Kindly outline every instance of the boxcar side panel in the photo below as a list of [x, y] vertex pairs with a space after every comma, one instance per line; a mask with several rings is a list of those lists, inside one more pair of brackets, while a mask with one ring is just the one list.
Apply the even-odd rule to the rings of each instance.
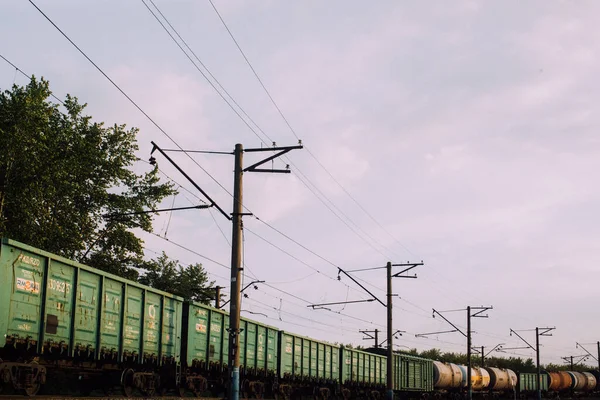
[[325, 345], [320, 343], [317, 343], [316, 348], [317, 346], [317, 363], [316, 367], [317, 371], [317, 375], [320, 379], [325, 377]]
[[331, 379], [339, 382], [340, 372], [339, 367], [340, 353], [341, 349], [336, 347], [331, 347], [331, 360], [330, 358], [331, 366]]
[[161, 295], [145, 290], [144, 295], [145, 303], [144, 307], [143, 332], [142, 332], [144, 343], [143, 342], [144, 355], [151, 357], [159, 357], [159, 345], [161, 321], [160, 320], [162, 313]]
[[271, 371], [277, 371], [278, 361], [278, 348], [279, 350], [278, 342], [279, 338], [277, 330], [273, 329], [268, 329], [267, 334], [267, 369]]
[[3, 244], [0, 250], [0, 264], [2, 271], [2, 282], [11, 282], [11, 290], [4, 290], [0, 292], [1, 299], [0, 308], [0, 314], [2, 318], [0, 322], [0, 334], [7, 340], [24, 340], [29, 336], [37, 342], [41, 344], [41, 317], [42, 301], [45, 290], [44, 279], [47, 266], [47, 259], [26, 251], [13, 248]]
[[104, 278], [103, 291], [103, 301], [101, 325], [100, 349], [109, 352], [119, 352], [122, 345], [122, 337], [121, 335], [123, 322], [122, 313], [124, 283], [108, 278]]
[[179, 351], [179, 339], [181, 335], [180, 330], [180, 317], [182, 312], [181, 309], [181, 302], [175, 300], [175, 299], [164, 297], [163, 302], [162, 328], [161, 341], [161, 352], [162, 356], [168, 358], [172, 358], [178, 361], [180, 356]]
[[351, 371], [352, 369], [351, 380], [353, 382], [359, 382], [359, 368], [358, 364], [359, 360], [359, 356], [357, 352], [353, 351], [352, 350], [351, 367], [352, 365]]
[[256, 366], [258, 370], [268, 370], [267, 363], [267, 350], [268, 352], [267, 343], [267, 328], [259, 325], [257, 326], [256, 347]]
[[223, 333], [224, 315], [220, 313], [212, 312], [207, 310], [203, 310], [210, 313], [209, 351], [209, 362], [214, 362], [212, 363], [218, 364], [222, 362], [226, 364], [227, 360], [223, 358], [224, 354], [224, 345], [223, 341], [224, 337]]
[[223, 326], [220, 332], [222, 343], [222, 361], [221, 361], [223, 365], [227, 365], [228, 361], [229, 349], [229, 337], [228, 333], [229, 325], [229, 319], [228, 315], [224, 314], [223, 317]]
[[[248, 331], [246, 322], [242, 320], [240, 320], [240, 329], [242, 329], [241, 333], [239, 336], [239, 358], [240, 366], [245, 366], [246, 364], [246, 338]], [[229, 335], [226, 335], [227, 340], [229, 337]], [[227, 319], [229, 319], [228, 316]]]
[[84, 270], [79, 270], [77, 282], [76, 301], [74, 324], [74, 340], [75, 348], [73, 351], [84, 351], [87, 349], [96, 350], [98, 329], [98, 315], [101, 298], [101, 276]]
[[123, 351], [129, 354], [141, 354], [142, 336], [142, 317], [144, 312], [143, 307], [143, 290], [139, 288], [130, 285], [126, 285], [125, 325], [124, 328], [124, 341]]
[[49, 351], [54, 352], [63, 345], [71, 343], [71, 330], [73, 306], [74, 304], [73, 298], [75, 275], [76, 270], [71, 266], [65, 264], [57, 260], [52, 260], [49, 266], [47, 280], [45, 302], [45, 317], [44, 315], [45, 326], [43, 342], [49, 344]]
[[[208, 333], [210, 329], [209, 314], [207, 311], [200, 308], [195, 305], [189, 305], [188, 318], [188, 325], [185, 329], [187, 330], [187, 357], [186, 362], [188, 366], [192, 366], [194, 360], [207, 362]], [[211, 357], [209, 353], [208, 360], [209, 362]]]
[[280, 374], [280, 378], [284, 378], [286, 376], [293, 376], [295, 371], [294, 370], [295, 359], [294, 348], [294, 338], [287, 334], [281, 333], [280, 339], [281, 343], [281, 351], [279, 359], [279, 363], [280, 365], [279, 370]]
[[295, 368], [295, 375], [302, 376], [309, 376], [309, 366], [310, 352], [309, 343], [301, 338], [294, 337]]

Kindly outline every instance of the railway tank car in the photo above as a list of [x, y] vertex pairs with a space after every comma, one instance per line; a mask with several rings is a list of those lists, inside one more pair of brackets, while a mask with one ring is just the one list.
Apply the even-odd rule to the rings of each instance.
[[595, 374], [588, 372], [564, 371], [555, 372], [547, 371], [543, 371], [548, 377], [549, 382], [548, 391], [556, 395], [569, 392], [576, 393], [590, 393], [597, 390], [598, 381]]
[[513, 371], [509, 369], [505, 369], [492, 367], [485, 367], [490, 376], [490, 380], [489, 387], [491, 391], [500, 392], [513, 390], [517, 385], [518, 379], [517, 374]]
[[[473, 392], [492, 393], [498, 393], [511, 392], [516, 390], [518, 378], [515, 372], [509, 369], [503, 369], [491, 367], [471, 367], [471, 384]], [[463, 393], [469, 385], [467, 381], [468, 373], [467, 366], [441, 362], [437, 361], [433, 361], [434, 373], [434, 387], [444, 393]]]

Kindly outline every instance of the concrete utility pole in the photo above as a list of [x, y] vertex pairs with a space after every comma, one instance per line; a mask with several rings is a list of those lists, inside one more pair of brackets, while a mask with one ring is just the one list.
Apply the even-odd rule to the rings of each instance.
[[364, 339], [362, 340], [374, 340], [374, 345], [375, 349], [380, 347], [379, 340], [379, 335], [378, 335], [380, 331], [377, 329], [373, 330], [360, 330], [359, 332], [367, 336], [362, 338]]
[[490, 354], [497, 349], [501, 348], [505, 343], [500, 343], [493, 347], [489, 352], [485, 353], [484, 354], [485, 347], [483, 346], [481, 346], [481, 357], [482, 355], [481, 366], [484, 367], [485, 365], [485, 357]]
[[[304, 147], [300, 144], [296, 146], [278, 147], [264, 148], [243, 149], [242, 144], [236, 144], [234, 152], [235, 163], [234, 168], [234, 179], [232, 225], [231, 279], [229, 326], [229, 343], [228, 366], [230, 385], [229, 400], [239, 400], [239, 373], [240, 357], [239, 353], [240, 321], [240, 311], [242, 260], [242, 232], [243, 226], [242, 217], [251, 213], [243, 213], [243, 172], [290, 173], [290, 169], [263, 169], [257, 167], [282, 155], [294, 149], [300, 149]], [[263, 152], [265, 151], [279, 151], [278, 153], [264, 159], [248, 167], [243, 170], [243, 152]]]
[[243, 146], [240, 144], [236, 144], [234, 154], [235, 159], [234, 174], [233, 209], [232, 218], [232, 239], [230, 297], [229, 334], [229, 359], [228, 365], [230, 381], [230, 392], [229, 399], [234, 400], [239, 400], [239, 356], [240, 296], [242, 243], [242, 234], [243, 188], [243, 174], [242, 170], [243, 156]]
[[[440, 312], [432, 308], [432, 316], [438, 315], [454, 328], [454, 330], [421, 334], [416, 334], [415, 337], [424, 337], [428, 335], [434, 334], [458, 332], [467, 338], [467, 388], [468, 400], [472, 400], [472, 392], [471, 369], [472, 365], [471, 360], [472, 347], [471, 346], [471, 317], [484, 318], [488, 318], [488, 315], [482, 315], [482, 313], [493, 308], [492, 306], [486, 307], [482, 306], [478, 307], [473, 307], [469, 306], [466, 308], [467, 314], [467, 333], [464, 332], [441, 314], [445, 312], [465, 311], [465, 309], [444, 311]], [[477, 310], [474, 314], [470, 314], [472, 310]], [[483, 351], [482, 356], [483, 358]]]
[[[423, 265], [423, 262], [417, 263], [412, 263], [408, 262], [406, 263], [392, 264], [391, 262], [387, 262], [386, 266], [387, 276], [387, 387], [386, 400], [394, 400], [393, 387], [394, 378], [393, 361], [393, 325], [392, 302], [393, 298], [392, 287], [392, 277], [407, 278], [417, 278], [417, 275], [403, 275], [404, 273], [409, 271], [418, 266]], [[392, 266], [401, 266], [406, 268], [392, 276]]]
[[[386, 400], [393, 400], [393, 343], [392, 339], [395, 333], [400, 333], [404, 331], [393, 332], [392, 297], [393, 297], [392, 288], [392, 278], [417, 278], [416, 274], [414, 275], [405, 275], [403, 274], [419, 266], [423, 265], [423, 261], [416, 263], [409, 262], [405, 263], [394, 264], [387, 262], [385, 267], [376, 267], [347, 271], [338, 268], [338, 279], [342, 273], [368, 293], [373, 298], [366, 301], [377, 301], [382, 305], [387, 308], [387, 339], [383, 343], [387, 342], [387, 371]], [[386, 268], [387, 282], [387, 302], [385, 303], [378, 298], [348, 273], [353, 272], [377, 270]], [[392, 275], [392, 267], [401, 266], [406, 268]], [[325, 305], [321, 304], [319, 305], [311, 305], [308, 307], [315, 307]], [[355, 302], [364, 302], [364, 300]]]
[[[242, 256], [242, 232], [243, 226], [242, 217], [251, 213], [243, 213], [243, 172], [290, 173], [289, 166], [284, 169], [266, 169], [258, 167], [285, 154], [294, 149], [302, 149], [301, 140], [297, 146], [276, 147], [275, 142], [272, 147], [244, 149], [242, 144], [236, 144], [234, 152], [195, 151], [189, 150], [163, 150], [156, 143], [152, 142], [153, 147], [151, 151], [150, 164], [155, 165], [156, 159], [151, 155], [157, 150], [199, 191], [206, 197], [210, 204], [178, 209], [215, 207], [225, 218], [232, 221], [231, 283], [230, 300], [220, 305], [220, 287], [216, 287], [215, 308], [221, 308], [230, 301], [229, 328], [229, 350], [227, 363], [228, 367], [229, 385], [229, 400], [239, 400], [239, 358], [240, 314], [240, 302], [241, 292], [253, 284], [265, 281], [254, 281], [240, 291]], [[234, 170], [233, 211], [231, 217], [195, 182], [164, 152], [166, 151], [197, 152], [229, 155], [233, 154], [235, 158]], [[243, 169], [243, 152], [264, 152], [266, 151], [277, 151], [279, 152]]]
[[472, 347], [471, 340], [471, 307], [467, 305], [467, 366], [468, 364], [467, 371], [468, 395], [468, 399], [471, 400], [472, 398], [472, 369], [471, 356], [472, 350], [471, 345]]
[[387, 277], [387, 346], [387, 400], [393, 400], [393, 359], [392, 326], [393, 315], [392, 312], [392, 267], [392, 263], [388, 262], [386, 265]]
[[[539, 341], [539, 336], [553, 336], [547, 332], [549, 332], [557, 328], [554, 327], [552, 328], [543, 328], [535, 327], [536, 337], [536, 344], [535, 348], [532, 346], [514, 330], [510, 329], [510, 337], [514, 333], [518, 337], [530, 348], [536, 352], [536, 377], [537, 381], [536, 383], [537, 395], [537, 400], [541, 400], [541, 368], [540, 364]], [[507, 348], [503, 350], [508, 350]]]
[[481, 346], [481, 367], [484, 367], [485, 365], [485, 361], [484, 346]]

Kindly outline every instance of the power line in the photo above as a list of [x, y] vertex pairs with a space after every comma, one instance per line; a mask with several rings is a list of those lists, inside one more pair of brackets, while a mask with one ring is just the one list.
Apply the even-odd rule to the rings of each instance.
[[[28, 0], [65, 38], [100, 72], [122, 95], [158, 129], [181, 150], [184, 151], [179, 144], [152, 118], [112, 79], [65, 33], [31, 0]], [[159, 235], [152, 233], [152, 234], [198, 256], [225, 268], [230, 268], [224, 264], [214, 260], [184, 246], [164, 238]], [[232, 196], [230, 192], [205, 169], [199, 164], [186, 152], [186, 155], [212, 179], [216, 183], [226, 192], [231, 196]], [[283, 233], [279, 230], [275, 230], [281, 234]], [[319, 256], [320, 258], [324, 259], [323, 257]]]
[[[113, 80], [79, 47], [75, 44], [73, 40], [54, 23], [32, 0], [28, 1], [55, 27], [83, 56], [124, 96], [128, 99], [132, 105], [138, 109], [149, 121], [181, 150], [185, 150], [153, 119]], [[184, 153], [199, 167], [220, 187], [228, 194], [233, 197], [231, 193], [203, 167], [198, 163], [187, 153]], [[228, 267], [209, 258], [198, 254], [199, 256], [204, 257], [210, 261], [222, 266]], [[283, 233], [271, 226], [272, 229], [274, 229], [281, 234]], [[192, 250], [182, 247], [187, 250], [193, 252]], [[322, 256], [317, 256], [319, 257], [325, 260]], [[290, 236], [284, 235], [288, 238]], [[335, 265], [329, 261], [330, 264]], [[312, 253], [316, 255], [313, 251]], [[301, 245], [302, 247], [307, 248]]]
[[[30, 80], [33, 78], [31, 76], [27, 74], [14, 64], [2, 55], [0, 53], [0, 58], [1, 58], [15, 69], [15, 71], [17, 71], [26, 77]], [[51, 96], [64, 106], [65, 105], [63, 101], [52, 93], [50, 93]]]
[[[209, 204], [206, 201], [196, 194], [191, 191], [181, 184], [176, 180], [172, 178], [157, 166], [155, 166], [159, 172], [163, 175], [169, 180], [176, 184], [177, 186], [185, 191], [189, 194], [194, 197], [199, 201], [205, 204]], [[149, 165], [153, 165], [151, 163], [145, 160], [138, 157], [137, 156], [137, 161], [145, 163]], [[194, 204], [194, 203], [190, 201], [190, 203]]]
[[[340, 282], [340, 281], [333, 277], [326, 274], [304, 261], [285, 250], [267, 239], [261, 236], [255, 232], [245, 227], [246, 230], [273, 247], [312, 270], [316, 273], [321, 275], [331, 280], [336, 282]], [[351, 288], [355, 291], [362, 294], [363, 293], [355, 288]], [[350, 286], [342, 282], [340, 283], [350, 288]]]
[[[69, 42], [111, 83], [133, 106], [137, 109], [162, 133], [180, 150], [184, 150], [157, 122], [153, 119], [113, 80], [79, 47], [74, 42], [68, 35], [64, 32], [31, 0], [28, 0]], [[231, 196], [234, 197], [226, 188], [203, 167], [187, 153], [185, 153], [189, 159], [208, 175], [218, 186]]]
[[[386, 247], [377, 241], [357, 224], [328, 198], [317, 186], [311, 183], [314, 189], [309, 186], [306, 182], [299, 178], [300, 181], [338, 218], [354, 233], [369, 246], [387, 258], [390, 258], [383, 253], [370, 242], [363, 237], [332, 209], [319, 195], [326, 199], [333, 207], [360, 231], [372, 241], [385, 249]], [[264, 131], [246, 112], [220, 83], [177, 31], [162, 12], [152, 0], [149, 0], [161, 16], [190, 52], [214, 80], [221, 89], [241, 111], [244, 115], [268, 140], [273, 141]], [[145, 6], [188, 59], [209, 83], [213, 88], [252, 132], [257, 136], [258, 134], [208, 78], [204, 73], [196, 64], [158, 17], [143, 0]], [[287, 157], [285, 157], [292, 166], [310, 183], [310, 179]], [[318, 195], [315, 190], [319, 193]]]
[[287, 315], [308, 321], [312, 323], [328, 327], [342, 330], [346, 330], [348, 332], [357, 333], [356, 331], [345, 328], [339, 326], [333, 325], [323, 322], [314, 320], [310, 318], [304, 317], [287, 311], [279, 310], [278, 308], [262, 302], [252, 298], [246, 299], [248, 300], [262, 305], [269, 308], [270, 310], [274, 310]]
[[[206, 75], [196, 64], [162, 22], [158, 17], [146, 3], [144, 0], [141, 0], [148, 10], [180, 49], [188, 59], [202, 75], [206, 80], [242, 121], [257, 137], [262, 143], [267, 144], [260, 136], [239, 113], [231, 104]], [[154, 3], [152, 0], [149, 0], [163, 18], [182, 41], [189, 50], [189, 47], [187, 44]], [[229, 94], [212, 74], [213, 73], [208, 72], [223, 91], [231, 98], [232, 98]], [[209, 71], [207, 67], [200, 60], [190, 48], [192, 53], [204, 68]], [[261, 131], [268, 140], [272, 142], [268, 135]], [[235, 104], [241, 109], [237, 103]]]
[[[297, 171], [307, 180], [299, 179], [322, 203], [354, 233], [362, 240], [375, 250], [387, 258], [387, 255], [383, 253], [370, 242], [361, 235], [331, 208], [323, 199], [325, 199], [341, 214], [366, 236], [377, 244], [377, 241], [359, 226], [347, 215], [342, 211], [321, 191], [310, 180], [300, 169], [296, 167]], [[242, 108], [225, 89], [190, 47], [187, 43], [152, 0], [150, 1], [154, 7], [187, 48], [194, 56], [201, 66], [206, 70], [219, 86], [242, 112], [258, 129], [263, 134], [270, 139], [260, 127]], [[146, 3], [142, 0], [145, 6], [186, 57], [219, 94], [224, 101], [229, 105], [238, 117], [242, 119], [249, 129], [256, 135], [256, 131], [249, 125], [208, 78], [177, 41], [158, 17]], [[382, 290], [378, 287], [369, 283], [367, 283], [379, 290]], [[306, 182], [310, 182], [314, 188], [313, 188]], [[384, 248], [383, 244], [378, 244]], [[281, 234], [283, 232], [277, 231]], [[318, 195], [315, 190], [319, 193]]]
[[155, 233], [151, 232], [149, 232], [149, 233], [178, 247], [189, 252], [198, 256], [215, 264], [229, 270], [231, 266], [228, 266], [211, 258], [201, 254], [185, 246], [163, 237]]
[[[301, 140], [298, 135], [265, 85], [231, 31], [214, 4], [212, 0], [209, 0], [209, 2], [241, 54], [254, 75], [266, 94], [291, 132], [297, 140]], [[410, 254], [415, 255], [406, 246], [401, 243], [374, 218], [349, 192], [333, 175], [310, 150], [305, 144], [305, 149], [310, 155], [327, 174], [362, 211], [386, 233]], [[367, 234], [375, 243], [376, 241]], [[380, 244], [385, 249], [386, 247]]]
[[[179, 260], [173, 258], [168, 256], [164, 252], [158, 252], [145, 246], [144, 245], [144, 249], [153, 253], [157, 255], [164, 255], [169, 259], [175, 262], [179, 262]], [[215, 277], [220, 278], [226, 281], [230, 279], [206, 270], [205, 270], [207, 274], [208, 274]], [[222, 286], [221, 286], [221, 288], [227, 288]]]

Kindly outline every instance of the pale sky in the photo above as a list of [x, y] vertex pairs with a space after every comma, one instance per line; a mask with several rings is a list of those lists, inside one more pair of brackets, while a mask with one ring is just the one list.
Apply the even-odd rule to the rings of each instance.
[[[318, 340], [368, 345], [358, 330], [385, 329], [386, 309], [376, 302], [330, 307], [332, 311], [307, 309], [307, 304], [364, 299], [369, 297], [345, 277], [338, 283], [336, 265], [348, 270], [382, 266], [387, 262], [425, 261], [417, 270], [418, 279], [394, 279], [394, 329], [407, 331], [396, 343], [403, 346], [464, 352], [467, 344], [459, 332], [417, 339], [414, 334], [452, 329], [430, 312], [492, 304], [488, 319], [473, 319], [473, 346], [524, 347], [508, 330], [556, 327], [552, 337], [542, 337], [541, 362], [562, 363], [561, 357], [583, 354], [574, 344], [600, 341], [596, 269], [600, 261], [597, 169], [600, 165], [600, 116], [594, 116], [593, 105], [599, 100], [600, 32], [597, 27], [600, 3], [592, 1], [295, 1], [215, 1], [215, 5], [305, 147], [275, 164], [278, 169], [289, 163], [293, 174], [244, 174], [244, 203], [253, 214], [320, 256], [313, 255], [253, 217], [245, 217], [245, 235], [246, 284], [255, 278], [268, 281], [243, 300], [243, 315]], [[184, 149], [231, 151], [236, 143], [261, 148], [261, 142], [227, 105], [167, 35], [141, 1], [37, 1], [38, 6]], [[0, 52], [26, 73], [45, 77], [58, 97], [70, 93], [86, 103], [94, 120], [139, 127], [140, 158], [148, 160], [152, 139], [165, 148], [176, 147], [136, 109], [27, 1], [1, 0]], [[158, 7], [239, 105], [278, 146], [298, 143], [255, 78], [208, 1], [154, 1]], [[217, 283], [228, 287], [228, 269], [174, 245], [181, 245], [228, 266], [230, 262], [230, 241], [231, 226], [220, 214], [203, 210], [160, 215], [154, 220], [156, 233], [167, 237], [172, 243], [151, 235], [143, 234], [150, 258], [162, 251], [186, 264], [201, 262]], [[233, 198], [182, 153], [169, 154], [229, 213]], [[233, 157], [225, 155], [192, 155], [228, 192], [233, 190]], [[190, 191], [164, 201], [163, 207], [197, 205], [196, 191], [158, 154], [159, 168]], [[385, 270], [355, 273], [384, 301]], [[0, 89], [28, 81], [0, 59]], [[460, 327], [466, 326], [466, 312], [445, 315]], [[255, 154], [245, 154], [246, 165], [259, 160]], [[513, 350], [520, 355], [534, 356], [531, 350]], [[533, 345], [534, 332], [521, 333]], [[148, 170], [148, 164], [138, 163], [136, 170]], [[259, 237], [294, 255], [288, 256]]]

